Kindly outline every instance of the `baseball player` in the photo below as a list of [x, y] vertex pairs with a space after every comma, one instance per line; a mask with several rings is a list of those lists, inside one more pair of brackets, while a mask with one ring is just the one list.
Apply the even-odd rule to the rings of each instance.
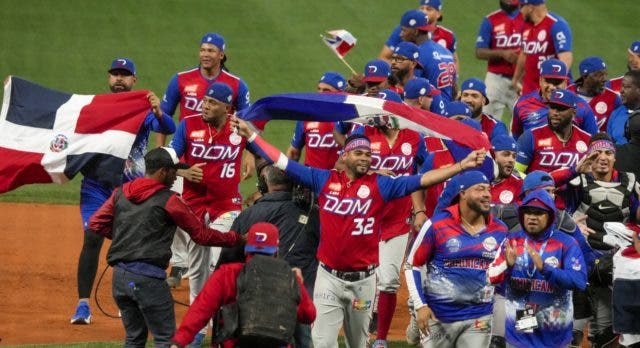
[[476, 78], [471, 78], [464, 81], [461, 86], [461, 90], [460, 101], [464, 102], [470, 107], [472, 114], [472, 118], [480, 123], [482, 127], [482, 131], [492, 140], [498, 136], [508, 134], [505, 124], [488, 115], [483, 112], [483, 106], [487, 105], [490, 102], [487, 96], [486, 87], [483, 81]]
[[[286, 153], [287, 157], [298, 162], [301, 156], [301, 150], [306, 146], [304, 164], [310, 166], [327, 169], [333, 169], [338, 158], [338, 153], [341, 147], [334, 139], [333, 131], [335, 127], [335, 122], [297, 121], [293, 137], [290, 145]], [[327, 72], [323, 74], [318, 83], [317, 89], [319, 93], [334, 93], [343, 91], [346, 87], [346, 80], [342, 75], [336, 72]]]
[[[225, 83], [215, 82], [208, 87], [203, 98], [202, 114], [185, 117], [181, 122], [170, 145], [185, 162], [191, 166], [188, 170], [180, 170], [178, 174], [184, 177], [184, 188], [182, 196], [192, 208], [196, 214], [208, 222], [209, 226], [221, 231], [228, 231], [241, 210], [242, 198], [239, 192], [240, 174], [239, 170], [246, 141], [231, 130], [228, 111], [233, 100], [233, 90]], [[190, 291], [190, 301], [192, 302], [204, 285], [219, 257], [220, 249], [200, 246], [189, 240], [187, 243]], [[201, 341], [206, 331], [206, 327], [195, 340]]]
[[[549, 100], [551, 94], [554, 90], [567, 88], [569, 78], [567, 68], [562, 61], [555, 59], [550, 59], [543, 62], [540, 67], [539, 89], [536, 90], [519, 98], [514, 109], [511, 126], [512, 135], [517, 139], [525, 131], [545, 124], [549, 110], [546, 104]], [[580, 128], [590, 134], [597, 134], [598, 127], [593, 112], [585, 100], [577, 96], [576, 103], [577, 103], [576, 112], [573, 122]]]
[[489, 102], [484, 108], [484, 112], [499, 119], [504, 120], [503, 116], [505, 108], [510, 112], [513, 108], [515, 101], [518, 97], [517, 90], [512, 88], [511, 83], [515, 70], [518, 57], [520, 53], [521, 42], [524, 20], [519, 10], [519, 0], [500, 0], [500, 10], [494, 11], [483, 18], [476, 41], [476, 57], [483, 60], [487, 60], [487, 72], [485, 80]]
[[[459, 69], [459, 60], [456, 51], [457, 45], [455, 33], [451, 30], [439, 25], [434, 25], [431, 32], [432, 40], [452, 52], [457, 69]], [[418, 9], [428, 17], [430, 23], [435, 23], [442, 20], [442, 0], [420, 0], [420, 6]], [[397, 26], [391, 33], [380, 54], [380, 59], [390, 60], [390, 59], [398, 46], [403, 40], [400, 34], [402, 29], [401, 26]]]
[[[490, 212], [491, 195], [488, 177], [480, 172], [471, 170], [458, 175], [454, 180], [459, 191], [458, 196], [451, 205], [427, 221], [418, 234], [407, 257], [407, 261], [411, 268], [405, 271], [409, 292], [415, 308], [417, 324], [423, 334], [422, 347], [488, 347], [491, 336], [493, 297], [493, 287], [486, 283], [486, 271], [508, 231], [503, 222], [494, 218]], [[426, 265], [426, 286], [423, 282], [421, 268]]]
[[[640, 70], [640, 40], [631, 43], [627, 51], [627, 63], [628, 71], [636, 70], [636, 71]], [[619, 94], [622, 86], [623, 76], [622, 75], [607, 81], [606, 86], [615, 92]]]
[[438, 44], [429, 37], [429, 31], [433, 28], [424, 12], [417, 10], [406, 11], [401, 18], [400, 24], [402, 28], [400, 34], [403, 40], [416, 44], [419, 48], [419, 62], [422, 68], [422, 72], [415, 75], [426, 78], [436, 86], [442, 93], [443, 99], [447, 102], [451, 101], [455, 95], [455, 87], [457, 76], [457, 70], [453, 55], [450, 51]]
[[[379, 247], [379, 266], [377, 270], [377, 289], [379, 293], [377, 307], [377, 321], [376, 340], [372, 347], [386, 347], [386, 340], [397, 302], [397, 291], [400, 285], [400, 271], [402, 266], [411, 228], [412, 206], [412, 197], [407, 196], [395, 200], [385, 211], [380, 222], [381, 229]], [[415, 169], [422, 165], [427, 156], [423, 138], [419, 133], [408, 129], [399, 130], [390, 128], [386, 124], [375, 127], [357, 127], [351, 134], [364, 134], [371, 142], [371, 170], [394, 176], [405, 176], [417, 173]]]
[[519, 202], [518, 197], [521, 191], [522, 183], [522, 179], [517, 175], [517, 171], [514, 171], [515, 167], [517, 152], [517, 144], [511, 136], [507, 135], [500, 135], [492, 140], [492, 154], [495, 162], [498, 168], [498, 175], [491, 184], [492, 204], [510, 204]]
[[586, 58], [580, 62], [579, 68], [580, 76], [575, 82], [575, 84], [569, 86], [568, 89], [587, 101], [595, 116], [599, 131], [602, 132], [606, 131], [609, 118], [615, 109], [619, 107], [622, 103], [619, 95], [615, 92], [605, 86], [607, 79], [607, 67], [604, 61], [599, 57], [594, 56]]
[[512, 82], [512, 87], [520, 90], [520, 82], [522, 78], [522, 94], [529, 94], [537, 88], [540, 68], [540, 63], [548, 59], [556, 58], [562, 61], [570, 69], [573, 61], [572, 46], [572, 35], [568, 23], [561, 17], [548, 11], [544, 0], [520, 0], [520, 11], [525, 22], [522, 37], [522, 49], [519, 56]]
[[304, 166], [288, 159], [274, 147], [267, 143], [239, 119], [234, 118], [234, 125], [239, 128], [239, 134], [247, 138], [252, 149], [296, 180], [313, 189], [319, 198], [321, 230], [320, 243], [317, 256], [320, 263], [315, 284], [314, 299], [318, 315], [311, 332], [315, 348], [338, 347], [337, 339], [340, 328], [344, 328], [347, 344], [352, 347], [363, 347], [367, 344], [369, 322], [375, 291], [375, 274], [378, 263], [378, 249], [380, 222], [386, 203], [395, 198], [406, 196], [422, 187], [440, 182], [464, 169], [476, 167], [484, 158], [485, 150], [475, 151], [454, 166], [428, 172], [422, 175], [404, 176], [394, 178], [369, 172], [372, 160], [371, 153], [371, 141], [364, 135], [351, 135], [346, 141], [342, 157], [346, 163], [343, 171], [325, 170]]
[[[85, 177], [82, 181], [80, 192], [80, 210], [84, 231], [83, 247], [79, 257], [77, 273], [77, 284], [79, 300], [76, 310], [71, 319], [71, 324], [91, 324], [91, 312], [88, 302], [97, 270], [100, 251], [104, 238], [96, 234], [87, 232], [88, 220], [96, 211], [110, 196], [114, 188], [109, 185]], [[152, 109], [143, 122], [133, 145], [124, 169], [122, 179], [124, 183], [144, 175], [144, 156], [146, 152], [150, 131], [166, 134], [173, 134], [176, 126], [170, 116], [161, 111], [159, 98], [151, 91], [148, 96]], [[112, 93], [117, 93], [131, 91], [137, 80], [135, 63], [127, 58], [114, 58], [108, 73], [108, 84]]]
[[[587, 153], [590, 134], [582, 130], [573, 124], [572, 120], [576, 113], [577, 101], [578, 96], [567, 90], [560, 89], [553, 92], [548, 100], [549, 113], [547, 125], [537, 127], [524, 132], [518, 140], [518, 152], [516, 168], [520, 173], [527, 173], [537, 170], [548, 172], [565, 167], [572, 167], [585, 157]], [[561, 190], [556, 197], [557, 209], [566, 209], [565, 199], [562, 195], [564, 190]]]

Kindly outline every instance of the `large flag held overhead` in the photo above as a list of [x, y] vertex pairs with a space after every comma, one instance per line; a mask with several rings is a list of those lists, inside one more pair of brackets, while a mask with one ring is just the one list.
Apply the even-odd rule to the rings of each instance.
[[491, 149], [490, 142], [484, 134], [458, 121], [449, 119], [430, 112], [418, 109], [404, 104], [371, 97], [344, 94], [310, 93], [293, 93], [270, 96], [258, 100], [250, 107], [239, 113], [240, 117], [246, 120], [263, 120], [278, 119], [333, 122], [338, 121], [348, 121], [361, 124], [370, 125], [388, 124], [394, 128], [405, 129], [411, 129], [426, 135], [454, 141], [472, 149]]
[[349, 51], [356, 45], [357, 39], [350, 33], [343, 29], [338, 30], [334, 30], [326, 32], [330, 36], [322, 36], [323, 42], [333, 51], [341, 58], [344, 58]]
[[71, 179], [79, 172], [86, 176], [115, 186], [121, 183], [125, 163], [141, 125], [149, 111], [150, 105], [146, 97], [148, 91], [142, 91], [96, 95], [83, 95], [69, 94], [49, 89], [16, 77], [10, 77], [5, 84], [3, 101], [0, 118], [0, 193], [6, 192], [25, 184], [40, 183], [63, 183]]

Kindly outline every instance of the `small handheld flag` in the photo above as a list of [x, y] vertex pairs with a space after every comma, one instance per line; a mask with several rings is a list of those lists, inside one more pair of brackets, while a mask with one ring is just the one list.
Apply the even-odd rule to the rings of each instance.
[[348, 64], [344, 58], [349, 51], [355, 46], [357, 40], [352, 34], [347, 31], [343, 29], [327, 31], [328, 36], [320, 35], [323, 41], [354, 74], [357, 72]]

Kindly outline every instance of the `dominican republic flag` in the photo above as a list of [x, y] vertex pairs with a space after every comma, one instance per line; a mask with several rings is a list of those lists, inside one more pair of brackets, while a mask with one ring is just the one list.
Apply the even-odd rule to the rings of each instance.
[[341, 58], [344, 58], [349, 51], [355, 46], [357, 40], [352, 34], [345, 30], [341, 29], [339, 30], [327, 31], [328, 36], [321, 35], [324, 43]]
[[490, 149], [491, 145], [486, 135], [458, 121], [449, 119], [430, 112], [412, 107], [405, 104], [371, 97], [338, 93], [292, 93], [271, 96], [260, 99], [248, 108], [239, 112], [239, 117], [246, 120], [263, 120], [278, 119], [327, 122], [346, 121], [370, 126], [387, 125], [399, 129], [411, 129], [428, 136], [432, 136], [447, 140], [452, 140], [471, 149]]
[[16, 77], [10, 77], [4, 87], [4, 95], [0, 118], [0, 194], [26, 184], [41, 183], [63, 183], [71, 179], [79, 172], [86, 176], [115, 186], [121, 183], [125, 163], [140, 127], [150, 109], [150, 105], [146, 97], [148, 91], [142, 91], [96, 95], [83, 95], [69, 94], [49, 89]]

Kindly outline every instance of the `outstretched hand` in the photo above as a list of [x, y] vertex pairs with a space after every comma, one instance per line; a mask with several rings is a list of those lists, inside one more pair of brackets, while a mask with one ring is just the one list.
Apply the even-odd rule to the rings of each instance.
[[197, 163], [187, 169], [182, 169], [178, 170], [178, 175], [182, 176], [183, 177], [188, 181], [196, 183], [200, 183], [202, 181], [203, 177], [203, 171], [202, 167], [207, 163]]
[[487, 153], [485, 149], [481, 149], [479, 150], [475, 150], [465, 157], [460, 163], [462, 170], [470, 169], [480, 167], [483, 163], [485, 159]]
[[245, 138], [247, 138], [251, 137], [254, 132], [254, 130], [249, 126], [247, 122], [241, 119], [234, 115], [231, 118], [230, 122], [232, 127], [236, 129], [239, 135]]

